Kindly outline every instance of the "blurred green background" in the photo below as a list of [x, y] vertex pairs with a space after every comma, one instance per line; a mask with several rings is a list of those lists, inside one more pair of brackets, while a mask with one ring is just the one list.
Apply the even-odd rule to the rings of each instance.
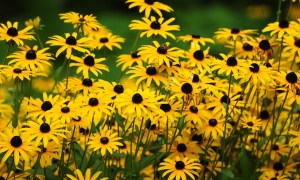
[[[67, 32], [73, 32], [72, 24], [64, 24], [57, 14], [72, 11], [88, 14], [94, 14], [102, 24], [111, 30], [115, 34], [125, 38], [126, 42], [122, 44], [122, 50], [115, 50], [110, 58], [113, 59], [121, 53], [129, 53], [138, 31], [130, 31], [128, 26], [133, 19], [140, 19], [145, 14], [139, 14], [137, 8], [128, 10], [128, 4], [125, 4], [125, 0], [25, 0], [10, 0], [1, 2], [0, 11], [0, 23], [6, 23], [6, 21], [18, 21], [20, 28], [24, 28], [24, 21], [38, 16], [42, 19], [41, 23], [45, 25], [45, 29], [41, 32], [41, 37], [43, 42], [47, 41], [49, 36], [56, 35], [62, 35]], [[276, 14], [278, 1], [272, 0], [194, 0], [162, 0], [160, 1], [172, 7], [174, 12], [164, 14], [165, 18], [175, 17], [176, 21], [171, 24], [179, 24], [181, 28], [180, 32], [173, 33], [178, 36], [188, 34], [199, 34], [205, 37], [213, 37], [214, 33], [218, 28], [222, 27], [246, 29], [258, 29], [259, 31], [269, 23], [276, 21]], [[217, 54], [224, 51], [222, 45], [213, 45], [211, 48], [211, 54]], [[300, 11], [298, 3], [291, 9], [290, 17], [294, 18], [298, 16]], [[1, 41], [1, 50], [0, 48], [1, 58], [6, 52], [5, 43]], [[283, 10], [287, 9], [289, 5], [289, 0], [283, 1]], [[136, 48], [150, 41], [139, 41]], [[117, 79], [119, 75], [119, 71], [113, 78], [109, 77], [104, 77], [112, 80]], [[109, 63], [110, 67], [115, 65], [112, 59]], [[285, 10], [282, 15], [285, 16]]]

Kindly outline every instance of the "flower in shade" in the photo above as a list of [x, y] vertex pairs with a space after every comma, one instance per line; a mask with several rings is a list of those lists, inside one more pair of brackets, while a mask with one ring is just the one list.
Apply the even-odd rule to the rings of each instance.
[[193, 35], [189, 35], [179, 36], [178, 39], [184, 42], [188, 42], [192, 45], [200, 45], [205, 46], [207, 42], [208, 43], [213, 43], [214, 45], [214, 40], [210, 38], [203, 37], [198, 34], [191, 34]]
[[165, 171], [162, 176], [164, 177], [168, 174], [170, 174], [168, 178], [168, 180], [172, 180], [174, 179], [178, 180], [183, 179], [181, 180], [186, 180], [187, 178], [188, 177], [194, 180], [195, 180], [198, 175], [199, 175], [197, 171], [201, 169], [201, 165], [198, 163], [196, 159], [192, 159], [188, 157], [182, 158], [181, 159], [178, 155], [176, 158], [165, 158], [163, 162], [161, 162], [159, 166], [158, 171]]
[[18, 67], [22, 69], [33, 70], [33, 71], [36, 70], [44, 71], [46, 66], [50, 67], [51, 65], [48, 61], [53, 59], [50, 53], [46, 53], [45, 51], [46, 51], [50, 48], [44, 48], [40, 50], [38, 50], [38, 46], [35, 46], [31, 48], [28, 46], [23, 46], [18, 48], [20, 48], [20, 51], [18, 51], [8, 56], [7, 58], [11, 58], [12, 60], [9, 61], [8, 65], [14, 64], [15, 67]]
[[75, 32], [71, 33], [73, 34], [67, 33], [65, 33], [65, 38], [57, 35], [50, 37], [51, 40], [49, 40], [45, 43], [50, 44], [50, 46], [60, 46], [55, 55], [57, 57], [64, 51], [66, 51], [66, 58], [70, 58], [73, 50], [74, 50], [85, 53], [89, 53], [88, 47], [91, 47], [90, 43], [91, 39], [86, 37], [78, 38], [77, 40], [77, 33]]
[[248, 40], [241, 42], [240, 41], [232, 42], [228, 42], [228, 45], [225, 46], [229, 48], [232, 50], [229, 54], [232, 55], [236, 54], [235, 55], [236, 58], [251, 59], [251, 60], [255, 59], [257, 54], [255, 50], [256, 44], [256, 42]]
[[286, 175], [279, 174], [273, 171], [265, 171], [267, 172], [263, 172], [259, 177], [259, 180], [289, 180], [290, 178]]
[[112, 51], [113, 49], [113, 47], [115, 47], [119, 49], [121, 49], [121, 45], [118, 43], [122, 43], [125, 42], [125, 39], [119, 36], [115, 35], [114, 35], [111, 33], [107, 33], [107, 34], [100, 36], [96, 37], [93, 41], [93, 43], [92, 43], [94, 48], [101, 49], [104, 47], [105, 47]]
[[261, 128], [262, 124], [261, 120], [256, 118], [256, 116], [245, 116], [241, 118], [242, 122], [241, 123], [242, 127], [245, 128], [249, 129], [253, 131], [259, 131]]
[[40, 119], [36, 121], [34, 121], [30, 120], [23, 124], [26, 126], [21, 130], [28, 141], [34, 141], [36, 146], [40, 144], [41, 141], [42, 143], [44, 148], [47, 148], [48, 143], [52, 140], [56, 143], [59, 144], [61, 143], [58, 137], [65, 137], [64, 133], [67, 132], [65, 124], [62, 124], [62, 121], [58, 120], [50, 120], [50, 118], [49, 118], [44, 121]]
[[162, 17], [162, 13], [161, 10], [168, 12], [170, 12], [174, 10], [169, 6], [155, 0], [127, 0], [126, 3], [130, 3], [129, 8], [130, 9], [134, 7], [139, 7], [139, 11], [140, 13], [144, 11], [145, 11], [145, 17], [149, 18], [151, 11], [157, 12], [156, 13], [161, 17]]
[[97, 78], [99, 72], [101, 75], [102, 73], [101, 69], [102, 70], [109, 71], [109, 68], [105, 65], [101, 63], [101, 62], [105, 60], [105, 58], [95, 58], [95, 54], [91, 53], [92, 54], [85, 54], [83, 57], [71, 56], [71, 60], [76, 61], [70, 63], [70, 67], [74, 66], [78, 66], [77, 69], [76, 73], [78, 73], [82, 72], [84, 78], [89, 78], [89, 74], [90, 72], [94, 74]]
[[292, 147], [298, 147], [300, 150], [300, 132], [298, 131], [290, 131], [289, 134], [293, 135], [292, 139], [290, 140], [289, 145]]
[[87, 169], [86, 170], [84, 175], [83, 173], [80, 169], [76, 169], [75, 172], [75, 176], [74, 176], [70, 174], [66, 174], [67, 177], [71, 180], [105, 180], [109, 178], [99, 178], [99, 177], [102, 172], [100, 171], [96, 171], [93, 175], [91, 172], [91, 168], [89, 168]]
[[20, 161], [23, 160], [26, 162], [29, 162], [31, 157], [37, 149], [33, 145], [32, 143], [28, 142], [26, 138], [25, 138], [20, 134], [18, 130], [14, 129], [13, 131], [9, 130], [7, 130], [4, 132], [0, 132], [0, 153], [4, 153], [3, 157], [1, 158], [1, 162], [6, 162], [7, 159], [13, 154], [14, 159], [13, 161], [16, 167]]
[[114, 150], [118, 150], [120, 148], [117, 146], [121, 146], [124, 145], [120, 142], [118, 141], [122, 138], [118, 137], [118, 133], [114, 133], [113, 130], [109, 130], [106, 128], [104, 128], [99, 130], [101, 131], [98, 133], [93, 134], [90, 138], [90, 140], [88, 143], [90, 149], [95, 152], [96, 151], [100, 150], [101, 155], [104, 156], [107, 152], [108, 151], [112, 155]]
[[38, 30], [43, 28], [45, 26], [40, 23], [41, 19], [39, 16], [36, 17], [32, 19], [27, 20], [29, 21], [25, 21], [25, 25], [28, 27], [32, 26], [35, 30]]
[[0, 32], [0, 41], [4, 40], [7, 42], [11, 42], [9, 41], [15, 42], [19, 47], [20, 45], [22, 46], [24, 45], [23, 40], [35, 40], [35, 38], [31, 35], [32, 33], [27, 31], [32, 30], [32, 26], [29, 26], [24, 29], [20, 30], [18, 30], [18, 22], [14, 22], [13, 24], [9, 21], [7, 21], [7, 27], [6, 25], [1, 23]]
[[[196, 141], [189, 141], [188, 137], [186, 137], [178, 136], [175, 140], [171, 147], [170, 152], [171, 154], [167, 157], [169, 158], [173, 158], [177, 156], [178, 156], [182, 159], [185, 157], [196, 159], [200, 158], [199, 157], [199, 153], [202, 151]], [[164, 151], [167, 148], [164, 148], [160, 149]]]
[[151, 16], [150, 19], [146, 18], [147, 17], [142, 18], [143, 20], [144, 21], [134, 20], [133, 20], [129, 26], [131, 30], [136, 30], [145, 31], [140, 34], [140, 37], [143, 37], [145, 35], [148, 37], [155, 35], [155, 36], [159, 35], [166, 39], [167, 37], [168, 36], [174, 39], [176, 39], [176, 37], [171, 33], [167, 31], [179, 31], [179, 25], [170, 25], [175, 19], [176, 18], [171, 18], [165, 21], [164, 22], [164, 18], [160, 17], [162, 18], [157, 19], [153, 16]]
[[[53, 160], [59, 160], [61, 156], [60, 155], [61, 148], [62, 148], [60, 144], [58, 144], [53, 141], [49, 141], [49, 143], [47, 147], [43, 147], [41, 151], [42, 151], [40, 159], [40, 161], [39, 161], [42, 168], [51, 166], [53, 164]], [[38, 158], [38, 153], [40, 152], [36, 152], [36, 155], [34, 157], [32, 163], [31, 161], [32, 167], [35, 164]]]
[[285, 46], [283, 50], [283, 52], [288, 52], [290, 56], [290, 54], [296, 55], [297, 52], [297, 56], [300, 56], [300, 38], [298, 37], [289, 36], [285, 36], [283, 40], [283, 45]]
[[145, 45], [140, 48], [139, 49], [139, 55], [145, 55], [145, 58], [149, 64], [153, 64], [152, 63], [159, 66], [163, 64], [166, 64], [166, 66], [170, 67], [171, 63], [175, 63], [179, 64], [179, 57], [183, 57], [184, 55], [182, 50], [176, 47], [169, 47], [170, 44], [168, 43], [160, 44], [156, 41], [153, 41], [154, 46], [150, 45]]
[[297, 33], [297, 29], [299, 29], [299, 24], [293, 21], [289, 21], [285, 19], [283, 19], [278, 22], [269, 23], [262, 31], [263, 32], [267, 32], [271, 31], [270, 36], [273, 36], [275, 34], [279, 37], [277, 38], [281, 38], [285, 35], [296, 35]]

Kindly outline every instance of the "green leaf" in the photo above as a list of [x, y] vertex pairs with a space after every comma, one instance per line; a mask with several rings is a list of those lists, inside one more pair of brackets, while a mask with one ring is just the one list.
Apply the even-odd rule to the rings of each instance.
[[146, 156], [140, 159], [142, 160], [139, 162], [139, 169], [142, 169], [148, 166], [149, 165], [154, 163], [156, 159], [156, 162], [158, 162], [160, 158], [161, 158], [166, 154], [164, 153], [156, 153], [155, 155], [151, 156]]
[[252, 173], [251, 175], [251, 163], [249, 158], [247, 154], [245, 149], [241, 149], [240, 153], [238, 155], [238, 161], [239, 165], [240, 175], [242, 178], [246, 179], [250, 177], [251, 177]]
[[257, 146], [257, 150], [260, 150], [263, 146], [264, 144], [265, 146], [265, 143], [269, 137], [265, 137], [263, 138], [258, 142]]
[[231, 169], [224, 169], [221, 173], [226, 176], [230, 178], [234, 178], [234, 174]]

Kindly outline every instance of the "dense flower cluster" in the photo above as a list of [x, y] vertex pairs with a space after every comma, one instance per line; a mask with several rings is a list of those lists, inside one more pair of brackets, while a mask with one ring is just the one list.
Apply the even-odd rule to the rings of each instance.
[[[297, 179], [300, 144], [299, 116], [300, 98], [300, 72], [297, 66], [300, 61], [300, 19], [295, 21], [285, 19], [268, 24], [263, 30], [231, 28], [219, 28], [212, 39], [198, 34], [183, 35], [176, 37], [173, 31], [181, 31], [174, 18], [164, 18], [164, 13], [170, 13], [174, 10], [169, 6], [154, 0], [127, 0], [125, 4], [132, 8], [138, 8], [143, 15], [142, 20], [132, 20], [128, 27], [132, 30], [139, 30], [139, 38], [151, 38], [151, 43], [140, 46], [135, 51], [114, 55], [117, 65], [125, 76], [117, 82], [108, 82], [101, 77], [105, 70], [108, 74], [110, 69], [105, 63], [107, 58], [103, 52], [121, 48], [125, 39], [115, 34], [99, 22], [95, 16], [73, 12], [62, 13], [58, 16], [67, 24], [72, 24], [74, 31], [52, 36], [44, 44], [38, 37], [38, 32], [44, 28], [39, 17], [27, 21], [24, 29], [18, 28], [18, 22], [1, 24], [0, 31], [0, 41], [7, 42], [8, 52], [0, 67], [1, 94], [0, 99], [0, 179], [25, 178], [50, 179], [57, 177], [72, 179], [152, 179], [165, 178], [169, 180], [206, 179], [225, 177], [247, 178], [267, 180], [282, 179]], [[210, 45], [221, 42], [229, 49], [229, 53], [210, 54]], [[189, 48], [185, 49], [178, 48], [179, 43], [187, 43]], [[59, 64], [59, 68], [52, 69], [54, 63]], [[13, 46], [18, 46], [15, 51], [11, 52]]]

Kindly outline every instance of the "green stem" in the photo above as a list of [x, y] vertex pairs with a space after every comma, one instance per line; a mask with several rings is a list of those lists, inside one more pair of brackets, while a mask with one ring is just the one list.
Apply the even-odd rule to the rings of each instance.
[[281, 8], [282, 4], [282, 0], [278, 0], [278, 8], [276, 13], [277, 17], [276, 16], [276, 21], [279, 21], [280, 19], [280, 17], [282, 12]]
[[9, 41], [8, 42], [8, 47], [5, 58], [4, 57], [3, 65], [6, 65], [7, 56], [8, 56], [11, 49], [11, 47], [12, 47], [14, 42], [11, 40]]

